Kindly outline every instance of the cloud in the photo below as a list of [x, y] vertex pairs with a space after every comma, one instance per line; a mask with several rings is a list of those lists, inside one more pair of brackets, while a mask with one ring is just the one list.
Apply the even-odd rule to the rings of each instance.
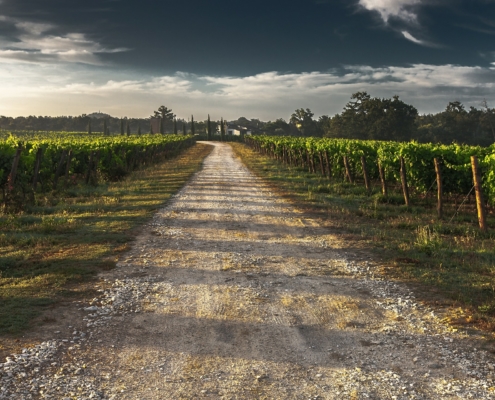
[[240, 77], [199, 75], [183, 72], [150, 78], [142, 75], [126, 76], [122, 73], [105, 69], [95, 71], [87, 66], [74, 73], [73, 68], [50, 65], [41, 68], [30, 64], [21, 64], [21, 66], [9, 65], [0, 70], [0, 85], [2, 89], [0, 108], [5, 115], [78, 115], [99, 109], [117, 116], [147, 116], [162, 103], [173, 109], [180, 118], [193, 114], [200, 119], [210, 113], [215, 120], [221, 117], [232, 119], [242, 116], [267, 120], [282, 117], [287, 118], [296, 108], [309, 107], [317, 115], [339, 113], [349, 100], [352, 93], [365, 90], [373, 96], [390, 98], [397, 93], [405, 102], [417, 107], [421, 113], [437, 112], [444, 109], [448, 102], [456, 98], [468, 106], [478, 106], [480, 99], [486, 98], [490, 103], [495, 103], [495, 66], [490, 68], [453, 65], [438, 65], [416, 64], [404, 67], [392, 66], [376, 68], [364, 65], [351, 65], [325, 72], [281, 73], [275, 71]]
[[417, 44], [424, 45], [425, 43], [424, 41], [417, 39], [408, 32], [407, 31], [403, 31], [401, 32], [405, 38]]
[[116, 48], [110, 49], [106, 48], [99, 43], [90, 39], [84, 33], [70, 33], [60, 34], [56, 33], [57, 27], [53, 24], [22, 21], [4, 16], [2, 21], [12, 24], [15, 27], [14, 38], [0, 43], [0, 62], [53, 63], [61, 62], [70, 63], [80, 63], [96, 65], [103, 64], [98, 55], [104, 53], [111, 53], [127, 51], [129, 49], [121, 48]]
[[429, 41], [422, 40], [418, 39], [411, 34], [407, 31], [403, 30], [401, 33], [406, 39], [416, 44], [423, 46], [437, 48], [443, 47]]
[[417, 6], [421, 4], [421, 0], [359, 0], [359, 5], [369, 11], [373, 11], [378, 13], [383, 21], [387, 24], [391, 17], [399, 19], [408, 22], [416, 22], [417, 18], [417, 14], [413, 11]]

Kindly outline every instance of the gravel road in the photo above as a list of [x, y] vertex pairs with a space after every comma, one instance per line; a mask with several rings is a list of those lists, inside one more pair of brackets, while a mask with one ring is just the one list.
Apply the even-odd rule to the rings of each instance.
[[204, 162], [204, 168], [153, 218], [119, 262], [117, 268], [102, 275], [99, 285], [100, 295], [87, 304], [78, 304], [81, 322], [52, 333], [53, 339], [8, 358], [0, 366], [0, 399], [321, 399], [495, 399], [495, 361], [482, 339], [469, 337], [443, 324], [435, 312], [417, 302], [414, 294], [404, 285], [388, 281], [375, 272], [379, 265], [312, 218], [306, 216], [270, 191], [269, 187], [250, 173], [234, 155], [229, 144], [213, 143], [214, 149]]

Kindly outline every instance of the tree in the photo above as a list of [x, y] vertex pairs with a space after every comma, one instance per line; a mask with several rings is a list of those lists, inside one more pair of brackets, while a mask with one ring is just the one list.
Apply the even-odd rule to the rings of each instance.
[[191, 115], [191, 134], [194, 135], [195, 135], [195, 128], [193, 115]]
[[417, 129], [415, 121], [418, 115], [418, 111], [414, 106], [406, 104], [399, 99], [399, 96], [395, 95], [392, 99], [386, 99], [372, 98], [367, 101], [365, 109], [366, 116], [367, 130], [366, 134], [369, 139], [378, 140], [389, 140], [404, 141], [411, 140], [415, 135]]
[[153, 130], [152, 122], [150, 119], [150, 129], [149, 133], [152, 135], [154, 133]]
[[122, 118], [120, 121], [120, 127], [121, 135], [124, 135], [124, 121]]
[[173, 123], [174, 121], [174, 134], [177, 135], [178, 133], [177, 125], [177, 121], [174, 117]]
[[493, 108], [489, 108], [486, 99], [484, 99], [481, 103], [483, 113], [481, 119], [481, 123], [490, 129], [491, 133], [492, 133], [493, 139], [495, 142], [495, 109]]
[[318, 128], [324, 137], [329, 137], [329, 133], [331, 130], [331, 123], [332, 119], [327, 115], [323, 115], [321, 116], [320, 116], [317, 122]]
[[141, 132], [140, 124], [138, 124], [138, 129], [137, 134], [139, 135], [143, 134]]
[[341, 127], [343, 131], [341, 133], [344, 137], [362, 139], [367, 139], [366, 128], [366, 104], [371, 99], [367, 92], [357, 92], [351, 95], [351, 101], [347, 103], [342, 114], [342, 123]]
[[265, 128], [264, 130], [267, 135], [280, 136], [290, 136], [294, 134], [299, 134], [299, 132], [295, 126], [287, 123], [284, 119], [280, 118], [275, 121], [271, 121], [265, 124]]
[[294, 125], [301, 133], [301, 135], [306, 137], [313, 136], [322, 136], [318, 130], [317, 122], [313, 120], [314, 112], [313, 114], [309, 108], [304, 109], [300, 108], [295, 110], [290, 119], [290, 124]]
[[187, 135], [187, 129], [186, 122], [184, 119], [182, 124], [183, 134], [184, 136]]
[[162, 106], [159, 107], [157, 111], [154, 111], [154, 117], [160, 117], [166, 121], [168, 120], [171, 121], [175, 118], [175, 116], [172, 111], [172, 110], [162, 105]]
[[210, 141], [211, 141], [211, 133], [212, 135], [211, 129], [211, 125], [210, 116], [208, 113], [207, 128], [207, 140]]
[[159, 128], [160, 130], [160, 134], [162, 134], [162, 136], [165, 132], [164, 123], [164, 118], [161, 118], [160, 116], [160, 124]]
[[160, 128], [160, 133], [164, 134], [165, 131], [172, 128], [173, 120], [175, 118], [175, 114], [173, 114], [172, 110], [162, 105], [162, 106], [159, 107], [157, 111], [154, 111], [154, 117], [158, 117], [162, 119], [161, 123], [160, 121], [160, 127], [163, 122], [163, 132]]
[[105, 118], [103, 121], [103, 134], [106, 135], [108, 134], [107, 122]]
[[390, 99], [373, 98], [366, 92], [356, 92], [351, 97], [351, 101], [347, 103], [342, 113], [333, 117], [330, 121], [322, 120], [321, 123], [326, 137], [335, 137], [374, 140], [411, 140], [416, 134], [417, 129], [416, 124], [416, 120], [418, 113], [416, 108], [401, 101], [397, 95]]
[[222, 116], [220, 124], [220, 130], [221, 140], [222, 142], [225, 141], [225, 124]]
[[91, 135], [92, 134], [91, 123], [91, 119], [89, 119], [88, 124], [88, 135]]
[[126, 126], [126, 130], [127, 136], [130, 136], [131, 135], [131, 131], [129, 122], [127, 119]]

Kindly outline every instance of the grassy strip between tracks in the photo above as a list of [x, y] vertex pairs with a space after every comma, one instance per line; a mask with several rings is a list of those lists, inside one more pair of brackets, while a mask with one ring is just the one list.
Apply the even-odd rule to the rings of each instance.
[[[236, 153], [255, 174], [267, 180], [278, 192], [305, 209], [320, 214], [335, 228], [341, 230], [343, 237], [355, 242], [359, 241], [361, 246], [372, 249], [383, 261], [382, 271], [391, 278], [402, 280], [414, 285], [423, 302], [443, 307], [446, 320], [459, 327], [480, 329], [493, 337], [495, 333], [495, 230], [493, 224], [487, 233], [480, 232], [476, 223], [476, 215], [472, 205], [466, 205], [453, 223], [449, 223], [449, 217], [442, 221], [437, 221], [434, 198], [417, 199], [412, 207], [405, 207], [400, 192], [390, 193], [386, 199], [381, 195], [379, 185], [368, 195], [363, 185], [355, 185], [308, 173], [300, 168], [290, 167], [255, 152], [243, 144], [232, 144]], [[455, 212], [456, 207], [453, 203], [445, 212], [450, 215]], [[491, 215], [489, 221], [494, 222]]]
[[128, 248], [128, 244], [142, 224], [175, 193], [181, 188], [194, 172], [200, 168], [204, 159], [213, 147], [203, 144], [197, 144], [177, 157], [132, 173], [120, 182], [89, 186], [76, 186], [66, 190], [44, 195], [36, 201], [37, 205], [18, 215], [0, 215], [0, 338], [20, 334], [37, 323], [42, 322], [43, 308], [55, 305], [61, 301], [89, 296], [93, 291], [91, 283], [98, 271], [114, 268], [116, 256]]

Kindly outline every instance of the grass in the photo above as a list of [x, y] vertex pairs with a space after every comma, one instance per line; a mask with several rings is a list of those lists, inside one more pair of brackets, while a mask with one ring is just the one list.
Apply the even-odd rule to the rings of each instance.
[[74, 186], [63, 191], [40, 195], [36, 198], [35, 205], [16, 215], [0, 215], [0, 335], [18, 335], [30, 328], [46, 307], [67, 300], [92, 294], [92, 283], [99, 271], [114, 268], [117, 255], [125, 250], [139, 228], [160, 207], [201, 167], [202, 161], [213, 147], [198, 143], [177, 157], [145, 169], [134, 172], [120, 182], [104, 184], [95, 187], [85, 186]]
[[391, 278], [405, 281], [415, 286], [417, 292], [425, 303], [440, 305], [447, 308], [446, 319], [454, 325], [480, 329], [495, 335], [495, 229], [495, 217], [492, 212], [488, 218], [488, 226], [493, 227], [485, 234], [478, 229], [475, 206], [472, 201], [462, 206], [459, 213], [455, 214], [462, 200], [448, 202], [443, 213], [448, 217], [441, 221], [436, 216], [436, 201], [433, 193], [429, 196], [413, 196], [413, 206], [406, 207], [398, 187], [385, 198], [380, 192], [378, 182], [371, 193], [367, 193], [362, 183], [350, 184], [338, 179], [329, 180], [318, 174], [311, 174], [300, 168], [290, 167], [255, 152], [245, 145], [234, 142], [233, 148], [242, 161], [256, 174], [270, 182], [276, 190], [299, 206], [320, 215], [346, 239], [360, 242], [362, 246], [370, 249], [383, 260], [382, 272]]

